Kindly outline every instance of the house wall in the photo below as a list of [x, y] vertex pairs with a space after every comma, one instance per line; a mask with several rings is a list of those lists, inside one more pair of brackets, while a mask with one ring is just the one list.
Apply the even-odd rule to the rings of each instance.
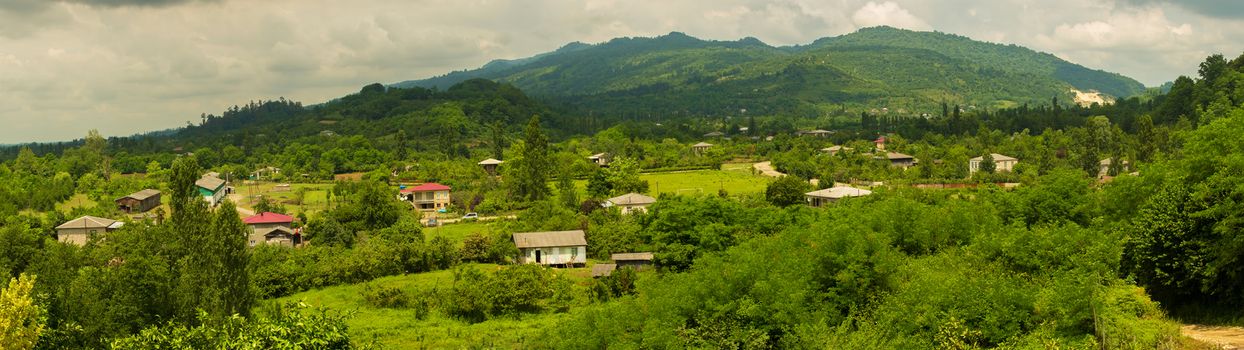
[[64, 229], [57, 229], [57, 237], [58, 241], [77, 245], [81, 246], [85, 245], [91, 236], [102, 234], [108, 231], [104, 228], [66, 228]]
[[623, 205], [619, 207], [622, 215], [626, 215], [634, 213], [647, 213], [647, 205]]
[[293, 245], [293, 236], [284, 234], [268, 239], [264, 234], [252, 232], [248, 236], [249, 246], [254, 246], [262, 244], [271, 244], [292, 247]]
[[524, 248], [520, 249], [520, 263], [536, 263], [536, 251], [541, 251], [541, 260], [538, 264], [547, 265], [580, 264], [586, 264], [586, 246], [575, 246], [571, 247], [556, 247]]
[[409, 194], [411, 201], [416, 204], [431, 204], [428, 206], [420, 205], [419, 209], [423, 211], [430, 211], [447, 208], [450, 203], [450, 191], [432, 191], [428, 192], [414, 192]]
[[251, 229], [251, 233], [260, 232], [267, 232], [276, 227], [281, 227], [290, 228], [290, 225], [286, 223], [265, 223], [261, 224], [254, 224], [248, 225]]
[[212, 206], [218, 205], [223, 199], [225, 193], [223, 185], [221, 188], [215, 191], [211, 191], [200, 187], [199, 190], [200, 193], [208, 203]]
[[[1008, 160], [1004, 161], [995, 161], [995, 172], [1008, 172], [1012, 171], [1014, 166], [1017, 164], [1018, 160]], [[969, 160], [969, 166], [970, 174], [979, 171], [981, 161], [975, 160]]]

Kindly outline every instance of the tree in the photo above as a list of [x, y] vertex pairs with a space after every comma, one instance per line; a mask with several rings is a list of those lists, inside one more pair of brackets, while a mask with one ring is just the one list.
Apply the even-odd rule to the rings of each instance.
[[33, 349], [45, 326], [45, 310], [35, 303], [32, 293], [35, 283], [36, 277], [22, 274], [18, 277], [10, 279], [8, 286], [0, 291], [0, 344], [4, 344], [4, 349]]
[[504, 125], [499, 121], [495, 121], [490, 124], [491, 150], [493, 154], [493, 158], [499, 160], [504, 160], [504, 156], [503, 151], [505, 146], [504, 133]]
[[639, 174], [639, 164], [634, 158], [628, 157], [619, 157], [611, 162], [609, 167], [604, 170], [610, 186], [612, 194], [621, 194], [635, 192], [646, 192], [648, 188], [647, 182], [640, 179]]
[[783, 176], [767, 185], [765, 193], [766, 199], [771, 203], [778, 206], [784, 207], [805, 202], [805, 194], [810, 186], [806, 182], [799, 178], [794, 176]]
[[309, 239], [316, 245], [331, 246], [352, 247], [354, 243], [354, 233], [349, 231], [342, 224], [331, 218], [317, 218], [308, 223], [306, 231]]
[[580, 205], [579, 195], [573, 179], [568, 170], [563, 170], [560, 175], [558, 181], [559, 198], [561, 203], [568, 208], [575, 209]]
[[996, 170], [996, 164], [994, 159], [991, 153], [987, 153], [983, 155], [978, 168], [978, 171], [987, 174], [993, 174]]
[[517, 166], [513, 167], [518, 173], [512, 177], [514, 194], [521, 199], [529, 201], [537, 201], [547, 198], [550, 193], [548, 186], [550, 163], [548, 153], [548, 140], [541, 127], [539, 116], [533, 116], [529, 121], [524, 131], [524, 141], [520, 151], [521, 159], [518, 159]]
[[229, 315], [249, 316], [255, 301], [251, 293], [248, 266], [250, 254], [247, 242], [250, 231], [239, 217], [235, 207], [230, 201], [224, 201], [214, 214], [208, 214], [210, 221], [208, 229], [197, 232], [202, 236], [190, 238], [191, 244], [180, 264], [181, 272], [180, 281], [176, 295], [180, 298], [181, 318], [184, 322], [194, 322], [199, 312], [204, 311], [218, 318], [223, 318]]
[[588, 195], [592, 198], [599, 199], [608, 197], [612, 192], [613, 188], [605, 171], [598, 168], [597, 170], [592, 173], [588, 180], [587, 189]]

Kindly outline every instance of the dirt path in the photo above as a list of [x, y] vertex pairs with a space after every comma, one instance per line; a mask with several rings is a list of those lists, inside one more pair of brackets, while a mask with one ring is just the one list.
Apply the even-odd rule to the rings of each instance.
[[242, 195], [234, 193], [227, 196], [230, 201], [234, 203], [236, 210], [243, 218], [255, 215], [254, 211], [250, 209], [242, 207], [240, 203], [241, 203], [244, 198]]
[[763, 175], [771, 177], [781, 177], [786, 176], [786, 174], [776, 171], [772, 166], [770, 161], [766, 161], [753, 164], [753, 168]]
[[1205, 326], [1203, 325], [1186, 325], [1181, 328], [1182, 333], [1186, 336], [1196, 340], [1221, 346], [1222, 349], [1244, 349], [1244, 327]]

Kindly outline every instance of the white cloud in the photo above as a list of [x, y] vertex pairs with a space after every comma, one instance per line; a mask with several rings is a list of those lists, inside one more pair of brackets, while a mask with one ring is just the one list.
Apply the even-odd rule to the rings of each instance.
[[928, 23], [912, 14], [898, 4], [892, 1], [888, 1], [881, 3], [869, 2], [859, 9], [852, 15], [852, 19], [857, 26], [866, 27], [884, 25], [901, 28], [917, 30], [927, 30], [931, 29]]
[[364, 0], [347, 2], [328, 0], [207, 1], [151, 0], [0, 0], [0, 123], [0, 143], [76, 138], [95, 128], [108, 135], [122, 135], [183, 125], [203, 112], [212, 113], [252, 100], [284, 97], [312, 104], [338, 97], [373, 82], [389, 83], [477, 67], [493, 59], [524, 57], [555, 49], [571, 41], [600, 42], [623, 36], [652, 36], [677, 31], [705, 39], [734, 40], [751, 35], [773, 45], [805, 44], [822, 37], [844, 34], [865, 26], [885, 25], [922, 30], [935, 29], [985, 40], [1023, 45], [1093, 67], [1117, 71], [1153, 85], [1193, 71], [1206, 54], [1221, 52], [1234, 57], [1244, 45], [1244, 26], [1237, 20], [1149, 0], [1082, 1], [1078, 0], [725, 0], [709, 2], [654, 0], [536, 0], [508, 1], [486, 0]]

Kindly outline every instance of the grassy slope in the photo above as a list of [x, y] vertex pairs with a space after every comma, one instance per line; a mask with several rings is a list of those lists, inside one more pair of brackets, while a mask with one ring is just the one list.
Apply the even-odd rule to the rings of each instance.
[[[414, 310], [374, 308], [368, 305], [362, 297], [363, 284], [330, 287], [296, 294], [268, 302], [285, 302], [302, 301], [310, 305], [353, 314], [348, 321], [352, 338], [358, 343], [375, 342], [390, 349], [429, 349], [452, 348], [520, 348], [564, 318], [566, 314], [553, 314], [549, 313], [524, 315], [518, 318], [503, 318], [472, 324], [444, 316], [434, 308], [432, 315], [423, 320], [417, 320]], [[401, 288], [409, 293], [453, 285], [453, 271], [437, 271], [426, 273], [380, 278], [367, 283]], [[590, 268], [564, 269], [570, 278], [578, 283], [584, 283], [589, 278]], [[487, 270], [496, 269], [500, 266], [489, 264], [473, 264], [466, 267]]]

